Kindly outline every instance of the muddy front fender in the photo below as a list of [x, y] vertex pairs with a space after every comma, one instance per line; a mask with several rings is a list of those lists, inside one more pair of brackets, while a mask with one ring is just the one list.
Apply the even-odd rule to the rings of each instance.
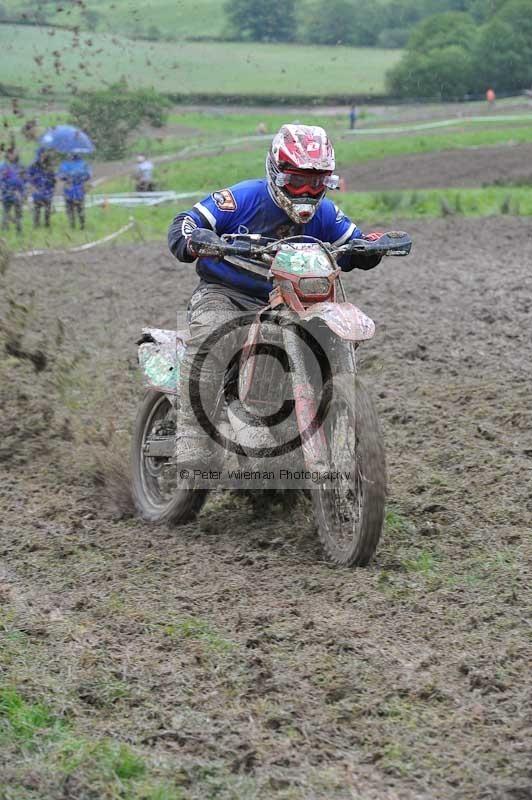
[[138, 342], [138, 360], [143, 376], [143, 382], [149, 388], [156, 389], [167, 394], [177, 394], [181, 363], [185, 350], [186, 333], [154, 328], [142, 328], [142, 338]]
[[340, 338], [351, 341], [361, 341], [373, 338], [375, 331], [375, 323], [358, 308], [352, 304], [346, 302], [342, 303], [322, 302], [308, 307], [300, 316], [300, 320], [320, 319]]

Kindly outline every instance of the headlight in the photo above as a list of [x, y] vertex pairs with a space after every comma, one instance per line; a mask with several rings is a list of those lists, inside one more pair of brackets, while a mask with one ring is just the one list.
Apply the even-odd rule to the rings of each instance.
[[299, 281], [299, 289], [302, 295], [328, 295], [330, 288], [330, 283], [328, 279], [323, 277], [319, 277], [315, 278], [301, 278]]

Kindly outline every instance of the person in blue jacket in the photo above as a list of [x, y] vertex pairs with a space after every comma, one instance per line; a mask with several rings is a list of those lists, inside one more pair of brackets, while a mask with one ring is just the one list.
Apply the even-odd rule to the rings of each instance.
[[[302, 234], [338, 245], [365, 235], [326, 195], [327, 189], [338, 188], [339, 178], [333, 174], [335, 166], [334, 150], [325, 131], [320, 127], [295, 124], [283, 126], [273, 139], [266, 161], [266, 177], [242, 182], [212, 193], [188, 211], [177, 214], [170, 227], [168, 237], [170, 251], [181, 262], [194, 262], [197, 257], [190, 235], [198, 228], [205, 228], [218, 236], [228, 233], [254, 233], [277, 239]], [[187, 306], [190, 336], [180, 373], [180, 407], [177, 422], [176, 454], [178, 465], [202, 469], [208, 468], [212, 457], [212, 447], [208, 436], [198, 423], [189, 390], [191, 377], [198, 384], [204, 411], [212, 420], [217, 395], [232, 351], [206, 360], [200, 375], [193, 374], [204, 341], [216, 328], [250, 311], [255, 311], [267, 304], [272, 285], [268, 277], [268, 265], [253, 261], [254, 272], [244, 271], [246, 259], [229, 256], [221, 260], [199, 256], [196, 267], [200, 282]], [[378, 265], [381, 255], [363, 255], [359, 254], [344, 255], [338, 262], [342, 270], [369, 269]], [[223, 347], [235, 347], [230, 337], [225, 337]], [[246, 336], [245, 328], [237, 328], [238, 335]], [[375, 239], [381, 234], [373, 233], [364, 238]]]
[[54, 172], [51, 153], [40, 147], [37, 151], [35, 160], [27, 170], [26, 176], [28, 182], [33, 188], [32, 196], [33, 204], [33, 221], [34, 227], [39, 227], [42, 213], [45, 227], [50, 227], [50, 223], [52, 203], [56, 181], [55, 172]]
[[65, 160], [59, 165], [58, 176], [64, 183], [64, 189], [63, 189], [67, 215], [70, 223], [71, 228], [75, 228], [76, 215], [78, 217], [80, 230], [85, 227], [85, 184], [89, 181], [92, 175], [90, 168], [79, 154], [72, 154], [69, 159]]
[[2, 202], [3, 213], [2, 218], [2, 229], [7, 231], [11, 217], [13, 216], [16, 229], [18, 233], [22, 233], [22, 223], [23, 205], [25, 197], [26, 182], [23, 168], [19, 165], [19, 158], [18, 154], [14, 148], [10, 148], [6, 154], [6, 160], [0, 167], [0, 191]]

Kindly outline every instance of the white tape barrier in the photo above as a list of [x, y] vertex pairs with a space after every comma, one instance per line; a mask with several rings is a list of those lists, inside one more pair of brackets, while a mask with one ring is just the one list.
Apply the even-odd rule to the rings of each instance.
[[[173, 202], [185, 199], [193, 198], [202, 196], [205, 192], [200, 190], [195, 192], [178, 193], [174, 191], [120, 193], [110, 194], [88, 194], [85, 199], [85, 207], [105, 207], [109, 205], [114, 205], [125, 207], [154, 206], [169, 202]], [[53, 207], [55, 211], [63, 211], [65, 207], [65, 202], [63, 197], [54, 197], [53, 202]]]
[[16, 252], [11, 255], [15, 258], [22, 258], [43, 255], [59, 255], [69, 253], [81, 252], [107, 242], [117, 237], [131, 229], [136, 225], [135, 219], [114, 232], [100, 239], [74, 247], [66, 249], [51, 249], [33, 250], [21, 252]]

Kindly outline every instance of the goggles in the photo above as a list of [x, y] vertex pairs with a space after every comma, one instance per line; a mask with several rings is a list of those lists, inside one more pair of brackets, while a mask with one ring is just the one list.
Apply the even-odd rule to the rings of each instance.
[[321, 194], [328, 189], [337, 189], [339, 186], [339, 176], [325, 173], [309, 172], [279, 172], [275, 177], [275, 184], [279, 187], [284, 188], [292, 196], [308, 195], [316, 196]]

